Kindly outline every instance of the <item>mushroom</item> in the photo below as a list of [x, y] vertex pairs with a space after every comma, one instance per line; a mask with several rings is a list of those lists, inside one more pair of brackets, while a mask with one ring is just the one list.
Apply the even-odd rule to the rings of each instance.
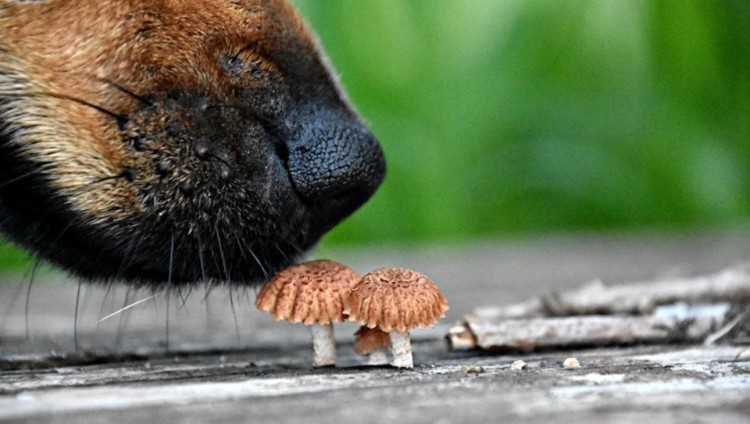
[[357, 354], [368, 356], [368, 365], [384, 365], [388, 363], [387, 350], [390, 344], [390, 339], [389, 334], [377, 328], [371, 329], [365, 326], [361, 326], [355, 334], [355, 340], [354, 349]]
[[328, 260], [319, 260], [300, 264], [285, 269], [275, 275], [273, 279], [262, 287], [256, 298], [256, 307], [262, 311], [269, 312], [274, 320], [284, 320], [294, 323], [302, 323], [311, 329], [314, 353], [313, 366], [318, 367], [335, 365], [336, 359], [335, 342], [332, 323], [344, 321], [343, 309], [345, 300], [353, 287], [359, 280], [359, 276], [347, 266]]
[[392, 366], [403, 368], [413, 368], [413, 360], [409, 332], [414, 329], [432, 326], [443, 317], [448, 308], [447, 301], [433, 281], [426, 276], [413, 270], [402, 268], [382, 268], [366, 274], [352, 290], [346, 301], [346, 312], [349, 316], [349, 320], [358, 322], [368, 329], [377, 329], [389, 334], [391, 352], [393, 356]]

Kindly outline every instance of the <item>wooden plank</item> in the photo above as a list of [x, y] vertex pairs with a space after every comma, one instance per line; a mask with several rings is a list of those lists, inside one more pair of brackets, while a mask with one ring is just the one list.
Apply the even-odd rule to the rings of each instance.
[[[736, 359], [742, 350], [737, 348], [660, 348], [645, 349], [580, 351], [524, 356], [529, 368], [522, 371], [511, 370], [510, 365], [517, 357], [432, 358], [412, 371], [355, 367], [325, 370], [271, 370], [257, 375], [236, 373], [236, 369], [216, 368], [210, 379], [203, 375], [178, 381], [109, 384], [101, 386], [18, 392], [14, 397], [0, 397], [0, 419], [34, 419], [39, 422], [100, 422], [158, 417], [160, 422], [185, 422], [206, 419], [239, 422], [239, 415], [246, 421], [260, 419], [300, 422], [316, 417], [361, 418], [362, 422], [380, 421], [385, 417], [411, 417], [419, 421], [418, 412], [430, 417], [472, 417], [478, 407], [484, 417], [515, 419], [548, 417], [555, 414], [576, 412], [580, 414], [606, 410], [612, 413], [626, 413], [635, 409], [650, 408], [658, 411], [695, 410], [723, 411], [727, 418], [737, 418], [745, 413], [750, 397], [750, 361]], [[560, 364], [567, 355], [576, 355], [583, 366], [578, 370], [564, 370]], [[153, 364], [153, 373], [169, 365]], [[436, 346], [422, 346], [421, 351], [432, 351]]]
[[[168, 350], [166, 340], [165, 298], [148, 301], [114, 319], [96, 324], [102, 316], [151, 295], [84, 285], [79, 310], [75, 313], [76, 283], [54, 273], [41, 276], [31, 289], [28, 339], [25, 326], [26, 283], [18, 276], [4, 277], [11, 284], [0, 284], [0, 422], [104, 423], [117, 422], [329, 422], [333, 421], [370, 422], [401, 420], [412, 422], [501, 421], [548, 422], [561, 417], [578, 423], [640, 420], [681, 423], [691, 420], [745, 422], [750, 406], [747, 359], [736, 359], [741, 350], [732, 347], [698, 348], [661, 346], [500, 355], [448, 351], [442, 338], [446, 327], [415, 333], [416, 371], [360, 367], [350, 348], [355, 325], [337, 326], [341, 368], [318, 370], [310, 369], [309, 335], [304, 327], [276, 323], [254, 310], [251, 291], [231, 293], [217, 288], [204, 302], [204, 291], [172, 297]], [[405, 250], [391, 249], [336, 252], [331, 256], [353, 265], [360, 273], [381, 265], [409, 266], [424, 271], [440, 284], [452, 304], [446, 324], [460, 318], [480, 304], [518, 302], [549, 290], [567, 290], [593, 279], [619, 282], [645, 279], [671, 271], [675, 264], [691, 264], [680, 269], [680, 276], [715, 270], [740, 261], [750, 248], [750, 237], [744, 234], [717, 234], [687, 237], [623, 238], [557, 238], [504, 244], [476, 243], [471, 246]], [[567, 371], [559, 366], [567, 356], [577, 356], [583, 368]], [[525, 371], [512, 371], [509, 364], [522, 357], [530, 366]], [[78, 335], [79, 352], [75, 351], [74, 332]], [[234, 314], [228, 296], [234, 299]]]

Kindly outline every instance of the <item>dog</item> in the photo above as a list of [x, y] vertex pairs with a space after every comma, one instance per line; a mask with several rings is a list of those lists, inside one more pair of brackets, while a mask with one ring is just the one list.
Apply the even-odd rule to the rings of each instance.
[[0, 231], [15, 244], [85, 280], [95, 282], [121, 282], [139, 288], [171, 289], [210, 281], [245, 286], [261, 283], [278, 270], [298, 261], [329, 230], [364, 204], [380, 186], [386, 172], [384, 154], [377, 140], [351, 106], [319, 44], [296, 10], [285, 0], [0, 0]]

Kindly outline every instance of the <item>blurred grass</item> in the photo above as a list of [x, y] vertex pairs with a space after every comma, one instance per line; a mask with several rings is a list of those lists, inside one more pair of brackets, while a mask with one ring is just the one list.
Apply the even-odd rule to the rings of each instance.
[[18, 271], [27, 269], [32, 261], [30, 256], [8, 244], [0, 243], [0, 272], [9, 271]]
[[[477, 237], [518, 236], [549, 231], [653, 229], [678, 229], [745, 223], [750, 208], [750, 3], [746, 0], [474, 0], [467, 2], [448, 0], [295, 0], [320, 36], [351, 97], [383, 144], [390, 168], [385, 184], [369, 204], [324, 239], [323, 247], [380, 242], [456, 241]], [[0, 267], [24, 261], [21, 256], [2, 247]]]
[[377, 241], [452, 240], [554, 231], [723, 226], [744, 221], [750, 207], [750, 2], [742, 0], [715, 1], [683, 0], [504, 0], [473, 0], [469, 3], [446, 0], [355, 0], [327, 1], [300, 0], [296, 1], [319, 34], [353, 100], [384, 144], [390, 171], [383, 188], [368, 205], [327, 237], [324, 246]]

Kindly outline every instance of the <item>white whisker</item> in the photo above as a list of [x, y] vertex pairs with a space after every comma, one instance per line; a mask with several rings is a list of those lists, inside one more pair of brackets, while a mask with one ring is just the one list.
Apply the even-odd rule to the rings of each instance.
[[137, 301], [118, 310], [98, 320], [97, 323], [101, 323], [122, 313], [128, 310], [136, 307], [139, 305], [144, 303], [157, 297], [160, 293], [155, 294], [148, 297]]

